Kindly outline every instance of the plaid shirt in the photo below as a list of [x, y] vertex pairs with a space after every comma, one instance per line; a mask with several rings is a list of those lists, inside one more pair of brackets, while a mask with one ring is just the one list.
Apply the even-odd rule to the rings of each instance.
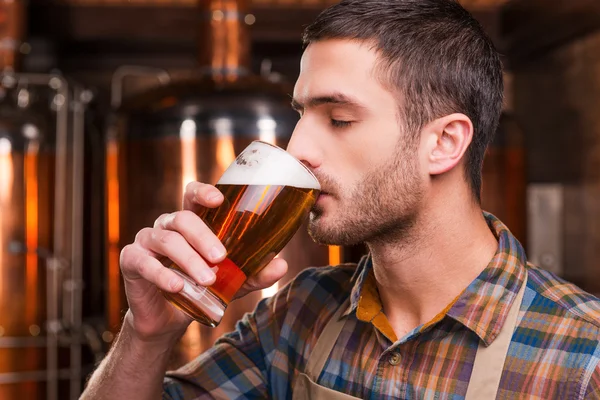
[[600, 300], [548, 272], [527, 264], [523, 248], [502, 223], [487, 213], [486, 218], [499, 243], [497, 252], [485, 270], [437, 317], [397, 340], [383, 312], [369, 258], [365, 257], [358, 265], [306, 269], [272, 298], [262, 300], [252, 314], [247, 314], [237, 325], [236, 330], [219, 339], [214, 347], [177, 371], [168, 372], [164, 382], [164, 399], [216, 398], [221, 399], [291, 398], [295, 378], [303, 370], [320, 333], [337, 308], [351, 295], [345, 324], [318, 380], [318, 384], [359, 398], [444, 399], [464, 399], [479, 341], [489, 344], [496, 338], [506, 318], [509, 309], [528, 271], [528, 279], [516, 329], [507, 355], [498, 395], [502, 399], [600, 399]]

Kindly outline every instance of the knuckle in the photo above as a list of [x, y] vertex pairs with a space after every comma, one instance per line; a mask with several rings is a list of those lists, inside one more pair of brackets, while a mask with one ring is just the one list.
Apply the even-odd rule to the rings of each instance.
[[167, 268], [163, 268], [157, 273], [156, 278], [156, 280], [157, 284], [163, 283], [162, 284], [166, 287], [168, 287], [169, 278], [170, 278], [169, 272]]
[[137, 232], [134, 241], [136, 242], [140, 242], [150, 235], [153, 230], [153, 228], [146, 227]]
[[124, 247], [121, 252], [120, 257], [120, 268], [123, 272], [127, 272], [139, 270], [139, 266], [144, 257], [144, 256], [135, 246], [130, 244]]
[[165, 245], [170, 245], [174, 243], [177, 239], [178, 235], [174, 232], [170, 231], [162, 231], [158, 238], [159, 242]]
[[214, 190], [214, 186], [212, 185], [201, 183], [203, 184], [199, 184], [195, 189], [196, 191], [196, 195], [202, 198], [204, 198], [206, 194], [208, 194], [213, 188]]
[[132, 245], [127, 245], [121, 250], [120, 255], [120, 257], [119, 257], [121, 269], [126, 269], [126, 268], [131, 260], [132, 250]]
[[175, 214], [171, 223], [171, 227], [177, 230], [180, 230], [184, 228], [189, 220], [189, 215], [184, 211], [180, 211], [176, 213]]
[[147, 265], [149, 265], [140, 258], [138, 258], [138, 262], [135, 263], [135, 264], [137, 268], [137, 271], [141, 277], [146, 277], [145, 275], [147, 271]]
[[203, 229], [198, 235], [198, 240], [200, 244], [204, 247], [209, 248], [216, 246], [219, 246], [221, 243], [218, 238], [211, 230], [207, 228], [208, 229]]
[[163, 213], [155, 220], [154, 224], [154, 228], [163, 226], [164, 222], [169, 215], [168, 213]]
[[191, 266], [197, 264], [199, 260], [199, 256], [195, 254], [189, 254], [185, 259], [185, 265], [187, 266]]
[[183, 210], [179, 212], [186, 220], [191, 220], [197, 217], [195, 213], [189, 210]]
[[194, 190], [197, 189], [200, 184], [200, 183], [196, 181], [192, 181], [187, 184], [185, 190], [186, 193], [193, 194]]

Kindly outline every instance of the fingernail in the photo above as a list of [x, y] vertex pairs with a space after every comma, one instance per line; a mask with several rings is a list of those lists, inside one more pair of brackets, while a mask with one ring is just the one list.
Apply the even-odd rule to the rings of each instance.
[[222, 194], [220, 192], [216, 191], [215, 191], [208, 194], [206, 199], [209, 201], [216, 201], [221, 199], [222, 198]]
[[222, 247], [216, 246], [211, 249], [209, 253], [209, 257], [214, 261], [222, 259], [226, 254], [226, 251]]
[[204, 284], [203, 285], [213, 281], [216, 277], [213, 271], [209, 269], [203, 268], [203, 269], [199, 271], [200, 284]]

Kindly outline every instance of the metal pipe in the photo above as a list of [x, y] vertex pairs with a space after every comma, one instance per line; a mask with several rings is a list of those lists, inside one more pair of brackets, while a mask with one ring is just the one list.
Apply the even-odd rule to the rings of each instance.
[[[47, 380], [47, 376], [46, 371], [42, 370], [36, 371], [16, 372], [0, 373], [0, 384], [11, 384], [25, 382], [42, 382]], [[65, 379], [69, 377], [69, 369], [62, 369], [56, 371], [57, 379]]]
[[59, 312], [60, 274], [65, 262], [63, 234], [65, 230], [66, 218], [65, 208], [67, 181], [67, 153], [68, 131], [68, 103], [69, 97], [68, 84], [64, 78], [55, 75], [48, 78], [47, 84], [54, 89], [59, 97], [55, 97], [57, 109], [56, 130], [56, 173], [54, 225], [54, 252], [50, 267], [47, 272], [47, 318], [48, 322], [47, 337], [47, 400], [57, 400], [58, 388], [58, 334], [60, 329]]
[[141, 66], [121, 66], [116, 69], [112, 76], [111, 83], [111, 106], [114, 111], [119, 108], [122, 102], [123, 92], [123, 86], [124, 78], [131, 76], [155, 76], [162, 86], [170, 83], [171, 79], [170, 75], [166, 70], [158, 68]]
[[[108, 234], [107, 251], [108, 255], [107, 264], [108, 293], [107, 297], [108, 323], [109, 329], [118, 324], [119, 318], [119, 310], [117, 305], [121, 303], [119, 287], [120, 283], [118, 259], [118, 233], [116, 238], [111, 236], [112, 231], [118, 232], [118, 226], [114, 226], [115, 219], [110, 219], [110, 215], [116, 216], [118, 222], [118, 192], [119, 188], [117, 175], [118, 143], [116, 136], [117, 127], [111, 124], [107, 132], [106, 164], [107, 184], [107, 212], [109, 216], [107, 223]], [[153, 76], [163, 85], [168, 84], [171, 79], [169, 73], [162, 69], [139, 66], [120, 66], [113, 74], [111, 81], [111, 105], [114, 112], [122, 105], [124, 79], [131, 76]]]
[[[59, 372], [58, 367], [58, 334], [61, 329], [59, 317], [60, 275], [63, 269], [69, 262], [65, 249], [65, 239], [64, 235], [67, 218], [66, 212], [68, 149], [69, 87], [67, 81], [59, 75], [54, 74], [10, 73], [4, 72], [2, 76], [9, 75], [19, 82], [29, 85], [48, 86], [56, 92], [54, 100], [57, 111], [56, 126], [55, 191], [53, 246], [52, 255], [46, 258], [47, 271], [46, 278], [47, 302], [47, 329], [46, 342], [47, 364], [46, 371], [34, 371], [26, 373], [12, 373], [0, 374], [0, 383], [4, 383], [7, 377], [20, 376], [37, 376], [44, 373], [47, 381], [46, 400], [57, 400]], [[1, 344], [10, 347], [15, 347], [24, 342], [10, 340]], [[28, 344], [39, 346], [39, 341], [32, 341]]]
[[16, 348], [39, 347], [44, 347], [46, 344], [46, 340], [42, 337], [0, 337], [0, 348]]
[[76, 85], [73, 90], [73, 145], [72, 203], [71, 256], [71, 276], [67, 283], [68, 294], [70, 298], [70, 311], [69, 326], [71, 334], [70, 341], [70, 399], [77, 400], [81, 391], [81, 369], [82, 299], [83, 280], [82, 275], [83, 251], [83, 206], [84, 164], [84, 129], [85, 107], [83, 95], [84, 91]]

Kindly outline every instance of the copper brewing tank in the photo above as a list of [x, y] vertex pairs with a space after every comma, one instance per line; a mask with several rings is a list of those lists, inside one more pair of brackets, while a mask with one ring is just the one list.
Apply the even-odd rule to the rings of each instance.
[[482, 208], [498, 217], [509, 229], [522, 244], [526, 246], [527, 228], [527, 185], [525, 139], [524, 134], [516, 120], [510, 113], [505, 111], [501, 116], [498, 128], [493, 141], [487, 150], [484, 162], [482, 177]]
[[83, 105], [76, 97], [82, 92], [59, 75], [21, 73], [18, 68], [19, 51], [25, 30], [25, 0], [0, 1], [0, 399], [75, 399], [80, 394], [82, 381], [81, 349], [83, 276], [81, 267], [83, 254], [82, 222], [83, 206], [82, 188], [83, 176]]
[[18, 97], [24, 98], [27, 94], [14, 86], [10, 79], [5, 76], [0, 92], [2, 99], [0, 106], [0, 372], [6, 374], [13, 373], [14, 379], [4, 374], [5, 384], [0, 379], [0, 398], [12, 398], [18, 393], [26, 393], [28, 398], [37, 398], [40, 394], [40, 386], [33, 381], [23, 382], [17, 374], [28, 371], [41, 371], [45, 369], [44, 331], [47, 312], [44, 306], [46, 298], [46, 266], [54, 247], [52, 214], [55, 202], [53, 190], [55, 174], [55, 137], [46, 116], [31, 107], [20, 107]]
[[[133, 241], [136, 233], [144, 227], [151, 226], [159, 215], [181, 209], [183, 191], [186, 184], [194, 180], [214, 184], [239, 152], [253, 140], [261, 139], [285, 148], [299, 117], [289, 106], [292, 87], [250, 73], [248, 69], [249, 57], [249, 37], [245, 29], [245, 1], [225, 0], [199, 1], [200, 25], [200, 68], [185, 79], [177, 79], [168, 84], [128, 99], [117, 110], [107, 140], [107, 172], [108, 291], [107, 302], [109, 329], [116, 331], [127, 308], [118, 266], [119, 253], [123, 246]], [[175, 364], [191, 359], [213, 344], [214, 340], [223, 333], [234, 329], [234, 324], [244, 313], [252, 310], [262, 294], [258, 291], [232, 303], [218, 328], [207, 328], [194, 323], [188, 330], [179, 349], [181, 358]], [[303, 227], [282, 252], [290, 267], [288, 274], [278, 285], [283, 285], [303, 268], [339, 262], [340, 249], [315, 245]], [[157, 75], [164, 81], [168, 81], [168, 74]]]

